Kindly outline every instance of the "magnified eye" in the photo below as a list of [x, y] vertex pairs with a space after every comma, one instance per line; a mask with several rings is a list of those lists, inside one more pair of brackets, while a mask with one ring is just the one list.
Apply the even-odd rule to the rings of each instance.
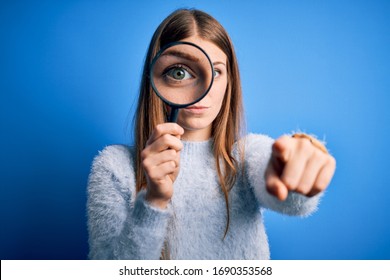
[[193, 78], [193, 77], [185, 67], [181, 66], [173, 66], [165, 71], [164, 75], [177, 81], [180, 81], [189, 79]]

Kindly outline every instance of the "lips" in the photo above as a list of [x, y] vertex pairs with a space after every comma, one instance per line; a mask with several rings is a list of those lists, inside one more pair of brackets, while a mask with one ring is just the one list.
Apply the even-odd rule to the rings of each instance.
[[200, 109], [198, 110], [202, 109], [206, 109], [209, 107], [203, 106], [191, 106], [186, 108], [187, 109]]
[[186, 111], [194, 114], [201, 114], [205, 112], [209, 107], [205, 106], [195, 105], [197, 106], [192, 106], [185, 108]]

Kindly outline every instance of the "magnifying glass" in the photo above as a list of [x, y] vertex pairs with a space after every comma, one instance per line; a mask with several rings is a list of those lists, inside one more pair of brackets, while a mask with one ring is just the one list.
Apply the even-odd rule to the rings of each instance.
[[209, 91], [213, 83], [214, 77], [214, 70], [212, 62], [206, 52], [194, 43], [180, 41], [171, 43], [163, 47], [156, 55], [152, 61], [150, 69], [150, 77], [151, 85], [154, 91], [164, 103], [171, 107], [171, 111], [168, 122], [177, 122], [178, 113], [179, 109], [190, 106], [200, 101]]

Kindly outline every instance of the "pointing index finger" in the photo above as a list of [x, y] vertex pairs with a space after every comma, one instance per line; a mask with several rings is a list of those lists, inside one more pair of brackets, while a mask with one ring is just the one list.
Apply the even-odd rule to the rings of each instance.
[[273, 155], [277, 158], [281, 160], [283, 162], [287, 162], [289, 159], [291, 155], [291, 150], [292, 142], [290, 137], [288, 136], [282, 136], [276, 140], [275, 141], [272, 147]]

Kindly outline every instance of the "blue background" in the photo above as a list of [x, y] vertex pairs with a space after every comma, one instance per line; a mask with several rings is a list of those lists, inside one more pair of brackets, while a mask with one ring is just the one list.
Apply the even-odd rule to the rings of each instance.
[[156, 27], [174, 8], [195, 7], [210, 13], [226, 27], [235, 44], [242, 76], [248, 131], [267, 134], [274, 137], [297, 130], [313, 133], [328, 142], [328, 148], [337, 160], [337, 172], [316, 214], [306, 219], [287, 217], [266, 211], [265, 218], [273, 259], [390, 259], [389, 163], [389, 123], [390, 1], [208, 1], [0, 1], [0, 88], [1, 140], [0, 175], [0, 259], [85, 259], [88, 251], [85, 208], [87, 179], [92, 159], [104, 146], [115, 143], [131, 143], [132, 118], [147, 45]]

